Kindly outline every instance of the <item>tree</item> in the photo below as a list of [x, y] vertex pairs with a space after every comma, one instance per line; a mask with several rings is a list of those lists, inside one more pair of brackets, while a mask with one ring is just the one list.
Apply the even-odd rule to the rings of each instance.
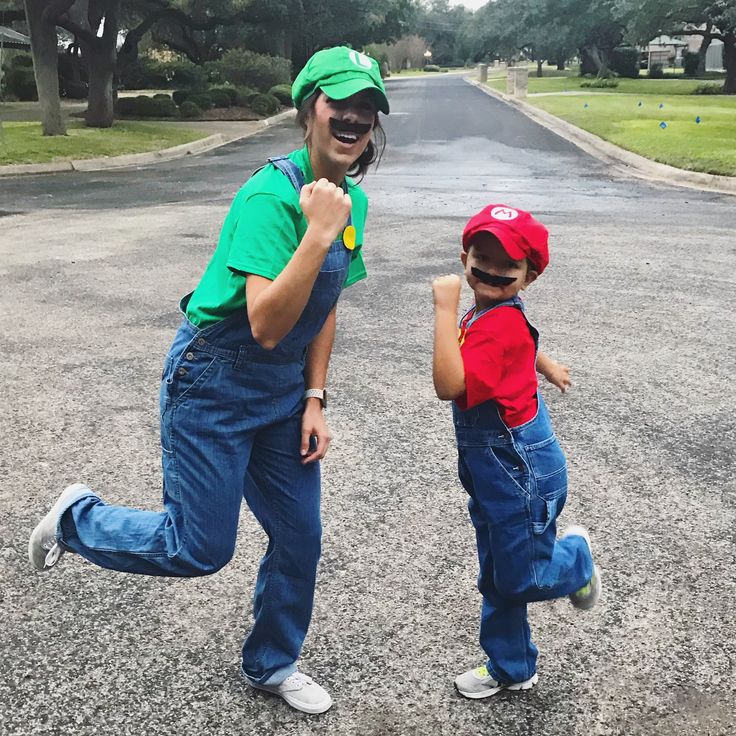
[[31, 44], [35, 77], [41, 115], [42, 133], [46, 136], [66, 135], [66, 128], [62, 117], [59, 93], [58, 64], [58, 43], [55, 23], [47, 18], [46, 10], [49, 3], [45, 0], [25, 0], [25, 13]]
[[693, 35], [702, 37], [699, 53], [701, 57], [699, 75], [705, 71], [704, 65], [705, 53], [712, 39], [720, 40], [724, 43], [723, 54], [726, 77], [723, 88], [725, 94], [736, 94], [736, 6], [732, 0], [650, 0], [642, 6], [635, 0], [618, 0], [619, 4], [628, 14], [629, 21], [628, 25], [629, 33], [639, 42], [645, 42], [663, 32], [678, 36]]
[[473, 15], [472, 11], [467, 10], [462, 5], [450, 7], [447, 0], [430, 0], [427, 4], [419, 8], [412, 22], [412, 31], [425, 39], [432, 53], [432, 62], [441, 65], [462, 65], [468, 59], [473, 46], [464, 32], [468, 22]]

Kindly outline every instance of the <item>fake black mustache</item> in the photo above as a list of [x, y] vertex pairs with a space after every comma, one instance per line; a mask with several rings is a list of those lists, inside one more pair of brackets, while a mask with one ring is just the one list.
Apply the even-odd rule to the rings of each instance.
[[493, 275], [483, 271], [475, 267], [471, 267], [471, 274], [484, 283], [494, 286], [498, 286], [500, 287], [510, 285], [516, 281], [516, 277], [506, 277]]
[[373, 126], [369, 123], [354, 123], [333, 118], [330, 118], [330, 126], [333, 132], [349, 132], [354, 133], [360, 136], [370, 131]]

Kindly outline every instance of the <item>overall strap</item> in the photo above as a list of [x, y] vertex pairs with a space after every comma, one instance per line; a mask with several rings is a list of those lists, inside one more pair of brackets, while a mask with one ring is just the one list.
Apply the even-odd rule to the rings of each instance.
[[[524, 304], [520, 297], [515, 296], [510, 299], [499, 302], [491, 306], [477, 312], [473, 315], [465, 326], [467, 330], [477, 319], [491, 311], [500, 307], [509, 306], [516, 307], [524, 314]], [[476, 307], [473, 307], [465, 313], [461, 319], [461, 323], [467, 316]]]
[[[305, 183], [303, 174], [300, 168], [291, 160], [283, 156], [269, 158], [268, 161], [288, 177], [298, 194]], [[346, 225], [348, 226], [352, 225], [352, 211], [348, 217]], [[343, 191], [347, 192], [347, 184], [345, 181], [342, 186]]]
[[284, 156], [272, 157], [267, 160], [288, 177], [298, 194], [304, 185], [304, 176], [300, 168], [291, 160]]

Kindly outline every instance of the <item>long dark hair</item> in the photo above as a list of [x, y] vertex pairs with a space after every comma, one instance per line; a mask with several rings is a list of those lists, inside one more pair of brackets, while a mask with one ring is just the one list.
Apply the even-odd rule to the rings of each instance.
[[[348, 169], [347, 174], [360, 183], [372, 164], [379, 164], [386, 146], [386, 136], [376, 111], [371, 139], [362, 154]], [[314, 93], [304, 100], [297, 112], [296, 121], [306, 134], [309, 119], [314, 112], [316, 101], [321, 90], [317, 89]]]

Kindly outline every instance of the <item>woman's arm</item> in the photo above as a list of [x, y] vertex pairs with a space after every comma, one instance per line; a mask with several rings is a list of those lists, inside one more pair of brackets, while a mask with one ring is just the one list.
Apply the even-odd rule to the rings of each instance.
[[436, 394], [441, 400], [451, 400], [460, 397], [466, 390], [463, 364], [457, 336], [457, 310], [459, 302], [461, 282], [457, 275], [441, 276], [433, 281], [435, 316], [433, 365], [433, 377]]
[[300, 206], [308, 222], [306, 233], [290, 260], [274, 281], [254, 274], [248, 274], [246, 282], [246, 299], [248, 315], [254, 339], [265, 349], [273, 349], [294, 326], [303, 312], [312, 290], [315, 280], [329, 248], [345, 224], [351, 209], [350, 196], [325, 179], [303, 186], [300, 196]]
[[[306, 464], [324, 458], [332, 438], [323, 414], [323, 410], [320, 400], [316, 398], [307, 398], [305, 404], [302, 421], [302, 428], [301, 447], [302, 463]], [[329, 362], [334, 341], [336, 326], [336, 308], [333, 308], [319, 333], [309, 345], [307, 351], [304, 374], [306, 388], [325, 388]], [[310, 437], [315, 437], [317, 442], [315, 450], [309, 453]]]

